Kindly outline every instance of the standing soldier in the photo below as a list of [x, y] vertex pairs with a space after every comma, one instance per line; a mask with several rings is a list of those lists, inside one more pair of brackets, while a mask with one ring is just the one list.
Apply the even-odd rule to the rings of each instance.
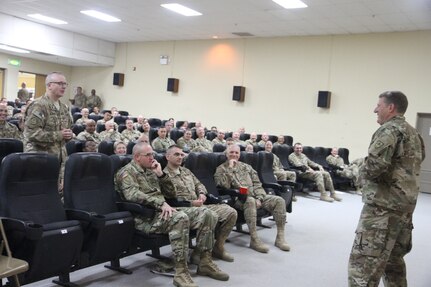
[[96, 90], [92, 88], [90, 96], [87, 97], [86, 102], [86, 107], [90, 109], [91, 110], [95, 107], [102, 108], [102, 102], [100, 97], [96, 95]]
[[211, 255], [214, 242], [214, 236], [213, 232], [217, 221], [210, 210], [202, 207], [195, 207], [173, 208], [165, 201], [165, 197], [176, 197], [176, 188], [168, 175], [162, 171], [161, 166], [153, 157], [153, 150], [148, 143], [137, 143], [133, 149], [133, 160], [117, 172], [115, 179], [115, 187], [123, 199], [130, 201], [148, 205], [157, 210], [153, 218], [147, 218], [140, 216], [135, 217], [135, 227], [147, 233], [155, 233], [168, 234], [175, 259], [175, 273], [173, 284], [179, 287], [197, 287], [190, 275], [187, 264], [190, 229], [197, 229], [196, 247], [202, 253], [196, 274], [207, 276], [217, 280], [228, 281], [229, 275], [221, 271], [212, 260]]
[[25, 103], [30, 99], [30, 95], [26, 87], [26, 83], [24, 81], [21, 85], [21, 89], [18, 91], [17, 96], [20, 101], [20, 102]]
[[422, 139], [416, 130], [406, 122], [404, 115], [408, 105], [408, 100], [402, 92], [390, 91], [381, 94], [374, 112], [377, 116], [377, 122], [382, 126], [373, 134], [368, 151], [368, 155], [360, 171], [360, 178], [364, 180], [363, 193], [363, 200], [364, 204], [359, 221], [348, 265], [348, 280], [351, 287], [363, 286], [377, 287], [383, 274], [384, 286], [407, 287], [405, 263], [403, 257], [412, 249], [412, 215], [415, 208], [419, 191], [419, 176], [422, 162], [425, 157], [425, 153]]
[[37, 99], [30, 104], [26, 110], [26, 114], [24, 132], [24, 152], [45, 152], [56, 155], [59, 159], [61, 165], [59, 181], [60, 185], [60, 190], [62, 190], [62, 181], [64, 173], [64, 168], [67, 155], [65, 143], [74, 137], [71, 129], [72, 121], [72, 117], [67, 106], [60, 101], [60, 98], [63, 97], [67, 84], [65, 76], [59, 72], [53, 72], [48, 74], [45, 81], [46, 87], [46, 91], [45, 95]]
[[77, 91], [75, 96], [74, 97], [74, 106], [75, 106], [81, 109], [85, 107], [87, 107], [87, 98], [84, 93], [83, 95], [82, 88], [83, 87], [77, 87]]

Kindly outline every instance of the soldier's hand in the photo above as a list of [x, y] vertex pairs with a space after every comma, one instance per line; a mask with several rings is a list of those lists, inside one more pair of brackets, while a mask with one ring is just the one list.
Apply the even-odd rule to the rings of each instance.
[[262, 202], [258, 199], [255, 200], [256, 204], [256, 209], [258, 209], [262, 206]]
[[192, 202], [192, 206], [197, 207], [201, 207], [203, 204], [202, 200], [198, 199], [199, 200], [193, 200]]
[[160, 218], [166, 220], [170, 218], [175, 211], [176, 213], [176, 209], [171, 207], [170, 205], [165, 202], [164, 202], [161, 208], [161, 213], [159, 217]]
[[199, 194], [199, 200], [200, 200], [204, 203], [205, 202], [207, 198], [206, 195], [202, 194]]
[[234, 167], [236, 166], [237, 162], [238, 161], [234, 159], [230, 159], [229, 162], [229, 167], [233, 168]]
[[156, 161], [158, 160], [153, 159], [151, 165], [151, 170], [159, 177], [163, 175], [163, 170], [162, 172], [161, 165]]
[[61, 131], [63, 138], [63, 139], [68, 140], [72, 139], [73, 135], [73, 133], [71, 129], [65, 129], [61, 130]]

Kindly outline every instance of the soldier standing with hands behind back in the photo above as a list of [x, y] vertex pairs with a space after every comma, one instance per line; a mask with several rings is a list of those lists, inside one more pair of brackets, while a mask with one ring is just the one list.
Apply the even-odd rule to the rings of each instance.
[[360, 176], [365, 182], [363, 189], [363, 200], [364, 204], [359, 221], [348, 265], [348, 276], [349, 286], [354, 287], [358, 286], [377, 287], [382, 276], [386, 287], [407, 287], [405, 263], [403, 257], [412, 249], [412, 215], [415, 208], [419, 191], [418, 183], [421, 163], [425, 157], [423, 142], [417, 131], [405, 121], [404, 114], [408, 105], [408, 100], [403, 93], [395, 91], [381, 93], [375, 111], [377, 115], [377, 121], [381, 126], [373, 135], [368, 151], [368, 155], [360, 171]]

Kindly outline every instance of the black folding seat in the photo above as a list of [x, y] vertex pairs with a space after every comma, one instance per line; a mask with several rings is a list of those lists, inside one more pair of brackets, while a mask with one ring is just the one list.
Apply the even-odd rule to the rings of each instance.
[[213, 152], [224, 152], [226, 149], [226, 145], [220, 144], [214, 144], [213, 147]]
[[71, 130], [72, 128], [72, 132], [77, 136], [79, 133], [84, 131], [85, 130], [85, 126], [83, 125], [81, 125], [73, 124]]
[[345, 148], [339, 148], [338, 151], [339, 156], [343, 158], [344, 162], [346, 165], [350, 164], [349, 159], [349, 149]]
[[120, 211], [116, 204], [117, 198], [113, 182], [110, 156], [99, 153], [90, 153], [86, 152], [72, 154], [66, 162], [64, 180], [64, 204], [73, 218], [81, 221], [84, 233], [84, 241], [79, 263], [80, 268], [86, 267], [104, 262], [111, 261], [111, 265], [105, 267], [130, 274], [130, 271], [120, 267], [120, 258], [128, 252], [134, 232], [134, 220], [131, 213], [127, 211]]
[[67, 154], [70, 155], [74, 153], [81, 152], [83, 151], [84, 143], [84, 141], [74, 140], [70, 140], [70, 141], [66, 143], [66, 146]]
[[158, 137], [158, 128], [150, 128], [149, 135], [149, 139], [150, 143], [156, 138]]
[[121, 116], [115, 116], [114, 118], [114, 122], [118, 124], [118, 125], [122, 124], [126, 124], [125, 123], [128, 118], [127, 116], [123, 116], [119, 115]]
[[130, 141], [127, 145], [127, 152], [125, 152], [129, 155], [131, 155], [133, 150], [133, 148], [136, 143], [134, 141]]
[[225, 132], [225, 139], [230, 138], [228, 137], [232, 137], [233, 132]]
[[243, 133], [241, 134], [240, 135], [240, 139], [241, 141], [245, 141], [249, 139], [250, 139], [250, 134], [248, 133]]
[[129, 112], [127, 111], [118, 111], [118, 113], [122, 116], [128, 117], [129, 116]]
[[70, 283], [69, 272], [77, 264], [83, 240], [83, 235], [80, 222], [76, 220], [70, 220], [63, 206], [58, 190], [58, 177], [60, 166], [57, 156], [44, 153], [17, 153], [6, 156], [1, 164], [0, 181], [0, 216], [4, 217], [3, 222], [9, 241], [11, 250], [14, 257], [27, 261], [30, 269], [20, 277], [21, 283], [26, 284], [58, 275], [60, 280], [53, 282], [63, 285]]
[[123, 132], [121, 131], [123, 131], [127, 128], [125, 124], [119, 124], [118, 127], [118, 132], [121, 133]]
[[182, 137], [184, 135], [184, 131], [177, 129], [172, 129], [170, 132], [170, 138], [176, 143], [178, 139]]
[[21, 109], [19, 108], [14, 108], [13, 111], [13, 115], [14, 115], [21, 112]]
[[78, 107], [72, 106], [71, 108], [71, 112], [72, 116], [73, 114], [81, 111], [82, 110]]
[[265, 150], [264, 146], [261, 146], [257, 144], [254, 144], [253, 147], [253, 151], [256, 153], [260, 152], [258, 151], [263, 151]]
[[290, 146], [294, 145], [293, 144], [293, 137], [288, 135], [285, 135], [284, 138], [284, 144], [286, 144]]
[[161, 119], [155, 118], [150, 118], [149, 117], [148, 122], [152, 129], [153, 128], [160, 128], [158, 127], [162, 126], [162, 122]]
[[175, 127], [178, 129], [180, 129], [184, 123], [186, 121], [176, 121]]
[[91, 113], [88, 117], [93, 120], [97, 123], [98, 120], [103, 119], [103, 116], [101, 115], [91, 115]]
[[331, 150], [331, 148], [319, 147], [315, 147], [314, 150], [314, 161], [320, 165], [326, 170], [329, 170], [329, 166], [327, 162], [326, 161], [326, 157], [330, 154]]
[[211, 141], [215, 138], [217, 137], [217, 133], [215, 132], [210, 131], [208, 132], [207, 132], [205, 136], [207, 140], [208, 139], [210, 141]]
[[23, 143], [21, 140], [9, 138], [0, 138], [0, 164], [4, 157], [5, 157], [10, 154], [19, 152], [23, 152]]
[[315, 151], [313, 147], [309, 146], [303, 146], [303, 154], [305, 154], [311, 161], [315, 161]]
[[81, 112], [77, 112], [72, 114], [73, 119], [73, 123], [74, 123], [79, 119], [83, 116], [82, 115]]
[[196, 123], [194, 122], [189, 122], [188, 127], [190, 129], [194, 127], [195, 127]]
[[105, 124], [97, 124], [96, 128], [96, 132], [98, 133], [102, 133], [100, 132], [105, 131], [106, 127], [105, 129]]
[[278, 136], [274, 135], [268, 135], [268, 140], [272, 142], [273, 143], [277, 142], [278, 138]]
[[98, 152], [109, 156], [113, 154], [114, 154], [114, 142], [112, 141], [101, 141], [98, 146]]

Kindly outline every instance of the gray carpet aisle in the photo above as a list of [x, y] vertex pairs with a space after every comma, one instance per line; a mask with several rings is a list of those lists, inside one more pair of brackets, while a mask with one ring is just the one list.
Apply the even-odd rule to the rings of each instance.
[[[262, 240], [270, 246], [270, 252], [266, 254], [261, 254], [248, 248], [249, 237], [243, 234], [232, 232], [230, 236], [230, 242], [226, 244], [226, 249], [235, 256], [235, 263], [216, 261], [220, 268], [230, 274], [230, 281], [222, 282], [192, 274], [195, 281], [200, 287], [247, 286], [279, 286], [304, 287], [309, 286], [320, 287], [347, 286], [347, 262], [362, 204], [360, 196], [346, 193], [338, 192], [343, 198], [343, 202], [327, 203], [319, 201], [316, 193], [312, 193], [306, 197], [299, 195], [298, 200], [294, 205], [294, 212], [288, 216], [288, 222], [286, 230], [287, 239], [292, 248], [291, 252], [282, 252], [273, 245], [275, 237], [275, 222], [265, 219], [263, 223], [272, 226], [272, 229], [259, 229]], [[81, 286], [172, 286], [172, 278], [153, 274], [149, 270], [149, 266], [155, 260], [143, 254], [139, 254], [125, 258], [121, 262], [123, 267], [129, 268], [134, 271], [132, 275], [122, 275], [109, 270], [100, 265], [72, 273], [71, 280]], [[413, 251], [406, 257], [409, 287], [431, 287], [431, 274], [429, 270], [431, 265], [431, 194], [421, 194], [418, 203], [414, 218]], [[57, 286], [49, 280], [43, 280], [26, 286]], [[161, 252], [166, 255], [170, 255], [170, 248], [164, 247]], [[197, 266], [190, 266], [193, 273]]]

